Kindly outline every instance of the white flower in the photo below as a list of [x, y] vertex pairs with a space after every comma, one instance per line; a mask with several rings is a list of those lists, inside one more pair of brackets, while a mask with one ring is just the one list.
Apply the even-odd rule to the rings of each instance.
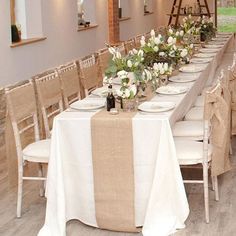
[[149, 47], [152, 45], [149, 43], [146, 45]]
[[192, 44], [190, 44], [190, 48], [193, 49], [194, 45]]
[[130, 69], [133, 65], [132, 63], [131, 60], [128, 60], [127, 63], [127, 65]]
[[139, 62], [135, 62], [134, 65], [136, 68], [139, 64]]
[[141, 36], [141, 40], [145, 41], [145, 36]]
[[123, 93], [120, 89], [118, 89], [117, 88], [116, 93], [120, 98], [123, 94]]
[[159, 70], [158, 64], [156, 63], [154, 63], [153, 68], [156, 72], [157, 71]]
[[187, 49], [183, 49], [180, 54], [181, 57], [183, 58], [187, 56], [188, 54], [188, 53]]
[[180, 34], [180, 32], [178, 30], [176, 33], [177, 38]]
[[144, 57], [143, 56], [144, 54], [143, 50], [140, 49], [138, 52], [138, 56]]
[[136, 85], [132, 85], [130, 88], [130, 91], [132, 91], [134, 96], [135, 96], [137, 92], [137, 88]]
[[130, 90], [129, 89], [125, 89], [125, 97], [128, 98], [130, 97]]
[[127, 78], [128, 74], [128, 72], [124, 70], [122, 70], [118, 72], [117, 75], [120, 79], [122, 79]]
[[121, 59], [121, 57], [122, 57], [120, 52], [118, 50], [116, 53], [116, 57], [117, 59]]
[[143, 74], [144, 79], [146, 79], [148, 81], [152, 80], [152, 76], [150, 71], [146, 69], [144, 69]]
[[151, 36], [154, 37], [155, 37], [155, 31], [152, 29], [150, 33]]
[[182, 29], [180, 32], [180, 36], [183, 36], [184, 35], [184, 31]]
[[138, 52], [135, 48], [132, 50], [133, 54], [137, 54]]
[[154, 43], [158, 45], [162, 42], [161, 41], [159, 37], [157, 37], [154, 39]]
[[141, 38], [140, 43], [142, 47], [146, 45], [146, 44], [145, 40], [142, 40]]
[[168, 63], [164, 63], [164, 70], [167, 71], [168, 71]]
[[174, 42], [174, 38], [170, 36], [167, 41], [168, 44], [173, 44]]
[[160, 52], [159, 55], [160, 56], [165, 56], [165, 53], [164, 52]]
[[160, 73], [162, 76], [165, 72], [165, 71], [163, 67], [161, 68], [160, 69]]
[[169, 32], [171, 34], [173, 34], [173, 31], [170, 27]]
[[156, 46], [152, 49], [156, 52], [158, 52], [159, 49], [158, 46]]
[[172, 45], [174, 46], [172, 47], [175, 52], [177, 49], [176, 45]]

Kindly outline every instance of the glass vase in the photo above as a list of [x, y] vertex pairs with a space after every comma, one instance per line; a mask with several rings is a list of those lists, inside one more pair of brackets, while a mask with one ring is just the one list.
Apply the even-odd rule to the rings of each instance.
[[136, 98], [132, 98], [134, 99], [122, 99], [123, 105], [123, 111], [126, 112], [134, 112], [136, 109], [137, 103]]

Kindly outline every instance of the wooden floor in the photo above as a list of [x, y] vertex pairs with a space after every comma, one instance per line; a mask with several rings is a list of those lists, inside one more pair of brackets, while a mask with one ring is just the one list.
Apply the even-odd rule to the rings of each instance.
[[[233, 168], [230, 172], [219, 177], [220, 202], [214, 201], [214, 192], [210, 190], [210, 224], [206, 224], [204, 220], [203, 189], [201, 185], [192, 185], [186, 186], [190, 208], [191, 211], [188, 219], [186, 222], [186, 228], [176, 233], [175, 236], [232, 236], [236, 235], [236, 137], [233, 141], [234, 154], [232, 157]], [[8, 193], [3, 186], [5, 185], [0, 184], [0, 236], [35, 236], [44, 223], [45, 210], [46, 200], [38, 196], [38, 183], [30, 181], [25, 184], [24, 189], [23, 214], [21, 219], [16, 219], [15, 215], [16, 207], [16, 189], [12, 189]], [[101, 230], [86, 226], [78, 221], [70, 221], [67, 226], [67, 236], [129, 236], [131, 235], [140, 236], [143, 234], [138, 234], [118, 233]], [[221, 67], [225, 67], [232, 59], [232, 52], [226, 53]]]

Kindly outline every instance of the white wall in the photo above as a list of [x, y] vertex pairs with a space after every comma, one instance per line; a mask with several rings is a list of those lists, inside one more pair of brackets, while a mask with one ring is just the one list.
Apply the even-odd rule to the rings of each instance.
[[[99, 26], [96, 28], [85, 31], [77, 32], [77, 0], [42, 0], [42, 27], [43, 35], [48, 38], [43, 41], [15, 48], [10, 48], [11, 41], [10, 24], [10, 0], [0, 0], [0, 33], [1, 37], [0, 44], [0, 87], [22, 80], [28, 79], [32, 76], [45, 70], [84, 56], [104, 47], [104, 42], [108, 42], [108, 27], [107, 0], [96, 0], [96, 22]], [[144, 16], [143, 11], [143, 0], [125, 0], [130, 2], [130, 14], [131, 20], [120, 22], [121, 40], [127, 39], [138, 34], [146, 32], [158, 25], [166, 23], [165, 11], [163, 9], [170, 11], [169, 0], [153, 0], [153, 10], [155, 14]]]

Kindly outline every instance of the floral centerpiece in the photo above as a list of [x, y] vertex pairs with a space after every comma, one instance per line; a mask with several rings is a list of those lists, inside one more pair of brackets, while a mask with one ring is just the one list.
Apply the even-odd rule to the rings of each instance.
[[193, 20], [191, 15], [187, 16], [189, 17], [184, 17], [182, 23], [180, 27], [184, 32], [183, 42], [184, 41], [186, 43], [200, 43], [200, 28], [198, 22]]
[[210, 40], [211, 38], [215, 36], [216, 30], [215, 26], [214, 28], [213, 18], [211, 16], [210, 18], [205, 16], [201, 17], [199, 17], [198, 21], [197, 19], [197, 23], [198, 25], [200, 30], [201, 40], [202, 41]]
[[147, 83], [152, 80], [152, 75], [148, 67], [147, 69], [143, 63], [144, 59], [144, 53], [142, 49], [137, 50], [135, 49], [131, 50], [126, 56], [122, 56], [119, 52], [116, 47], [109, 47], [109, 51], [113, 56], [109, 66], [105, 72], [104, 83], [112, 83], [112, 78], [118, 78], [121, 84], [121, 88], [117, 91], [117, 95], [123, 100], [124, 104], [126, 100], [133, 100], [139, 92], [140, 89], [143, 90], [145, 89]]
[[151, 67], [156, 63], [167, 63], [171, 65], [177, 66], [180, 62], [189, 60], [189, 47], [184, 44], [180, 43], [181, 44], [177, 44], [177, 39], [183, 36], [179, 36], [184, 34], [183, 33], [182, 31], [181, 31], [177, 33], [173, 31], [169, 30], [169, 34], [173, 35], [171, 36], [167, 36], [165, 39], [162, 35], [158, 34], [157, 37], [153, 29], [151, 32], [151, 36], [146, 43], [145, 37], [142, 37], [141, 42], [140, 40], [141, 46], [141, 48], [144, 52], [144, 65], [147, 66]]

